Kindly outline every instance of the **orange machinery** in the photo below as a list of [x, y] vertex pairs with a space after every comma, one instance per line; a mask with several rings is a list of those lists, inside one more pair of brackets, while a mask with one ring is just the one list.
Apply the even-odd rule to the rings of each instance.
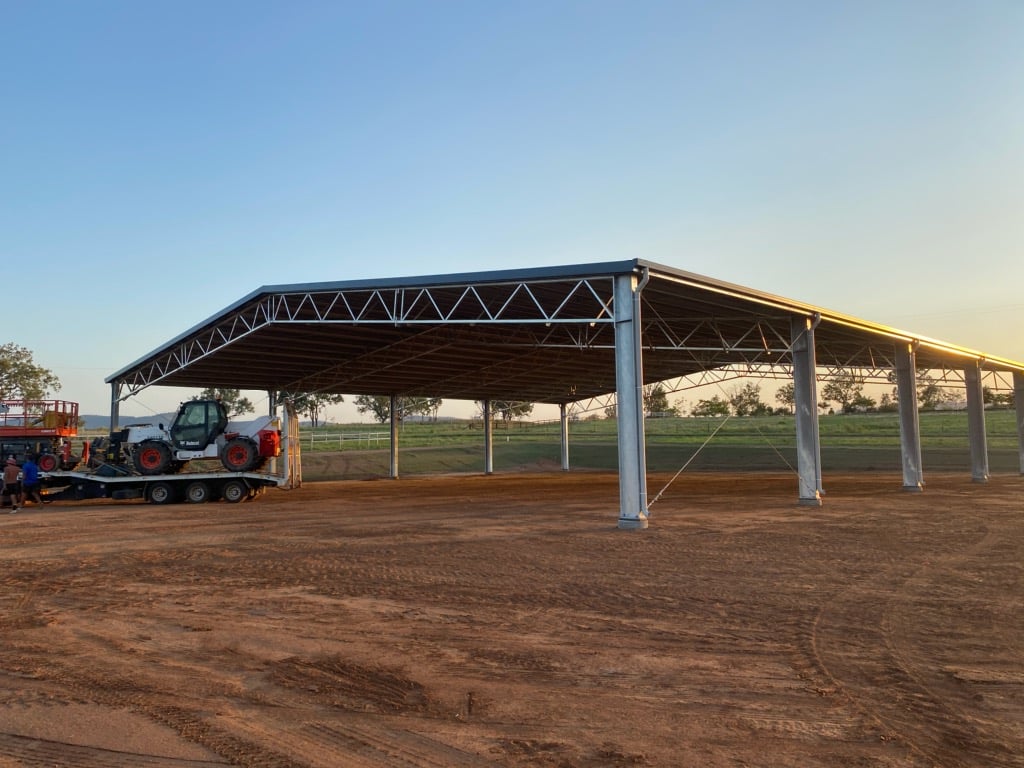
[[56, 438], [73, 437], [77, 435], [78, 421], [78, 403], [61, 400], [45, 400], [11, 399], [0, 401], [0, 438]]

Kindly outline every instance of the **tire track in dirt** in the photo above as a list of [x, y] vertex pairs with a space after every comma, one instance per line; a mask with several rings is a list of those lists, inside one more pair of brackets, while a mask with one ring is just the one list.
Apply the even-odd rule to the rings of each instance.
[[[916, 563], [891, 563], [872, 576], [844, 590], [818, 612], [810, 632], [810, 647], [816, 665], [836, 691], [879, 727], [883, 738], [903, 742], [924, 764], [955, 768], [1024, 767], [1024, 757], [1018, 753], [1019, 734], [992, 732], [962, 701], [964, 692], [949, 684], [937, 667], [936, 649], [924, 647], [936, 636], [950, 638], [942, 627], [913, 627], [894, 621], [894, 617], [927, 616], [927, 611], [906, 609], [921, 601], [920, 592], [936, 591], [955, 571], [970, 563], [988, 560], [1001, 538], [999, 530], [988, 530], [963, 551], [938, 556], [923, 565]], [[864, 648], [874, 648], [876, 654], [864, 654]]]
[[[447, 744], [440, 740], [411, 730], [390, 725], [387, 719], [349, 716], [342, 719], [307, 721], [295, 729], [267, 728], [266, 724], [250, 721], [233, 725], [237, 729], [250, 734], [249, 738], [266, 741], [280, 751], [299, 756], [312, 768], [422, 768], [482, 768], [496, 764], [487, 759]], [[420, 722], [420, 729], [430, 729], [429, 721]]]
[[[66, 692], [72, 692], [76, 700], [115, 710], [125, 710], [144, 715], [156, 724], [168, 727], [187, 742], [201, 746], [225, 759], [229, 764], [251, 766], [255, 768], [303, 768], [303, 764], [258, 744], [244, 740], [211, 724], [202, 714], [186, 707], [164, 703], [176, 698], [174, 690], [154, 690], [151, 684], [139, 681], [125, 674], [118, 675], [100, 670], [66, 665], [53, 660], [42, 664], [33, 657], [10, 655], [6, 663], [14, 670], [24, 669], [34, 680], [45, 680], [47, 687], [56, 686]], [[126, 766], [141, 765], [151, 756], [135, 753], [125, 753], [123, 762], [105, 764]], [[90, 749], [69, 744], [68, 749]]]
[[[0, 695], [0, 716], [17, 716], [52, 699], [161, 725], [177, 749], [205, 747], [213, 765], [372, 767], [424, 765], [585, 768], [646, 765], [773, 765], [790, 768], [866, 765], [907, 768], [1015, 766], [1001, 744], [1024, 745], [1020, 613], [1019, 549], [993, 543], [966, 561], [954, 557], [985, 534], [983, 506], [955, 506], [974, 489], [883, 498], [876, 480], [848, 481], [848, 488], [871, 488], [845, 504], [839, 492], [821, 509], [795, 508], [791, 485], [765, 502], [763, 479], [689, 478], [687, 489], [711, 491], [663, 501], [651, 530], [635, 535], [615, 530], [615, 479], [559, 477], [533, 482], [500, 478], [349, 484], [269, 494], [254, 505], [164, 508], [143, 506], [40, 512], [40, 522], [53, 521], [53, 542], [31, 530], [29, 518], [7, 525], [0, 597], [0, 680], [18, 696]], [[975, 741], [942, 745], [961, 714]], [[1019, 513], [1019, 485], [1013, 477], [1003, 502]], [[940, 637], [952, 611], [962, 611], [962, 627]], [[1006, 524], [1007, 539], [1024, 540], [1021, 524]]]
[[205, 766], [224, 766], [222, 762], [168, 758], [135, 753], [129, 753], [5, 733], [0, 733], [0, 753], [5, 757], [19, 761], [22, 765], [41, 766], [59, 766], [63, 768], [201, 768]]

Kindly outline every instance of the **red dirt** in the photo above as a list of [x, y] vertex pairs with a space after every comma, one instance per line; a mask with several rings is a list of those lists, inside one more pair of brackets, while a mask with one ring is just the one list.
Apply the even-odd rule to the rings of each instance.
[[[0, 518], [0, 766], [485, 766], [1024, 766], [1024, 479], [1004, 474], [981, 486], [959, 476], [930, 477], [925, 494], [903, 493], [899, 476], [864, 474], [825, 478], [829, 494], [823, 507], [799, 507], [792, 475], [683, 474], [656, 504], [648, 531], [617, 531], [617, 482], [614, 474], [554, 473], [308, 484], [298, 491], [272, 491], [251, 503], [157, 506], [134, 503], [57, 503]], [[650, 482], [652, 497], [669, 478], [656, 475]]]

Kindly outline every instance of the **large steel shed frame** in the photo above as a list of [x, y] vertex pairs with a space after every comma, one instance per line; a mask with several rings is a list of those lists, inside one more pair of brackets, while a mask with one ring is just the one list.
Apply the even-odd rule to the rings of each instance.
[[[647, 383], [685, 378], [692, 386], [743, 376], [792, 378], [795, 394], [799, 503], [820, 504], [822, 489], [816, 382], [841, 373], [852, 373], [869, 381], [896, 381], [899, 399], [904, 488], [919, 491], [923, 485], [916, 391], [918, 371], [929, 371], [939, 380], [966, 386], [972, 478], [981, 483], [989, 477], [982, 396], [983, 386], [1015, 392], [1021, 469], [1024, 473], [1024, 363], [996, 357], [810, 305], [635, 258], [607, 263], [420, 277], [263, 286], [107, 378], [112, 390], [111, 423], [117, 425], [120, 402], [151, 386], [210, 387], [402, 397], [433, 397], [482, 401], [486, 413], [495, 399], [560, 405], [566, 469], [566, 406], [612, 394], [616, 395], [620, 486], [619, 527], [644, 528], [648, 521], [642, 387]], [[490, 435], [487, 429], [486, 468], [490, 472]], [[393, 440], [392, 474], [397, 476], [396, 444]]]

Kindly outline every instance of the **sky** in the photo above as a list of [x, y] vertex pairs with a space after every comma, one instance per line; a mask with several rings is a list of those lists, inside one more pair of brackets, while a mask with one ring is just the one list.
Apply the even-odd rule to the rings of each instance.
[[[83, 414], [110, 412], [107, 377], [262, 285], [510, 269], [639, 258], [765, 291], [1013, 360], [1024, 360], [1024, 1], [1004, 0], [744, 2], [378, 0], [374, 2], [227, 0], [0, 0], [0, 255], [7, 266], [0, 308], [9, 332], [1, 336], [26, 348], [64, 384], [57, 395], [80, 403]], [[152, 387], [121, 406], [122, 414], [143, 415], [172, 409], [194, 391]], [[331, 417], [358, 420], [349, 402]]]

